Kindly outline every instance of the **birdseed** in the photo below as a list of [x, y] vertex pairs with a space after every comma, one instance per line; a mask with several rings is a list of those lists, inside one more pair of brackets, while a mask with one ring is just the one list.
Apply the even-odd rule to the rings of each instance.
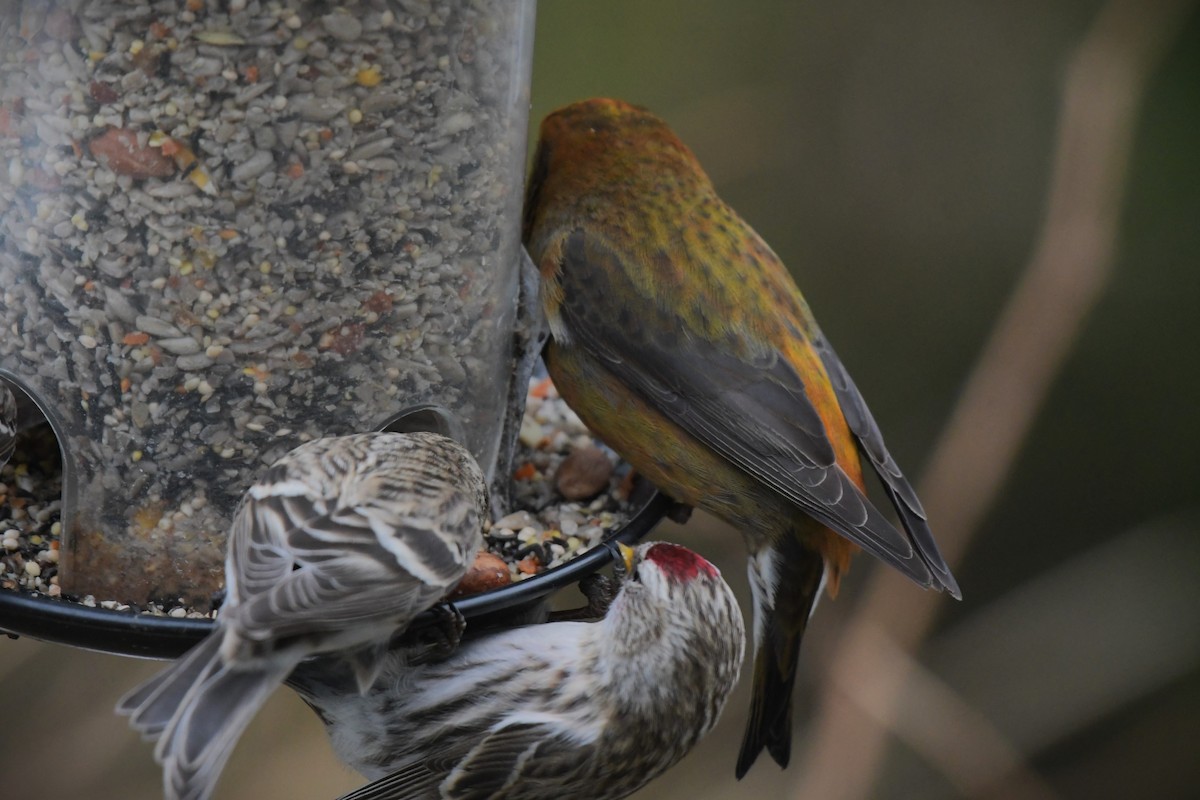
[[496, 0], [346, 0], [342, 3], [203, 0], [30, 0], [0, 9], [0, 369], [21, 380], [57, 418], [73, 474], [62, 554], [64, 590], [140, 602], [181, 595], [202, 603], [220, 584], [227, 524], [240, 495], [265, 465], [312, 438], [377, 429], [410, 404], [437, 402], [464, 420], [469, 446], [485, 466], [494, 456], [510, 361], [527, 104], [527, 4]]
[[[486, 537], [488, 549], [508, 561], [513, 581], [524, 580], [545, 570], [563, 564], [599, 544], [610, 532], [623, 526], [630, 519], [631, 470], [627, 464], [619, 463], [615, 454], [595, 440], [579, 418], [560, 397], [549, 378], [532, 378], [530, 384], [514, 465], [514, 511], [496, 521]], [[556, 489], [555, 475], [571, 453], [586, 448], [601, 448], [615, 466], [603, 492], [588, 501], [566, 500]]]

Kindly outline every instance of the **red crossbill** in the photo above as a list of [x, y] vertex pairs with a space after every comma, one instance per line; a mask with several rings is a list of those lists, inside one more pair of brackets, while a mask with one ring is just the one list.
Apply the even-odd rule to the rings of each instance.
[[[562, 108], [544, 119], [525, 202], [523, 240], [541, 275], [541, 299], [551, 331], [545, 359], [558, 390], [586, 424], [645, 476], [677, 501], [705, 509], [740, 529], [748, 546], [756, 654], [751, 714], [736, 767], [740, 778], [764, 747], [782, 767], [790, 755], [791, 700], [800, 640], [823, 586], [833, 596], [853, 554], [861, 547], [918, 583], [959, 596], [959, 588], [940, 554], [916, 494], [890, 455], [871, 413], [778, 256], [719, 196], [693, 154], [660, 119], [640, 108], [616, 100], [594, 99]], [[900, 518], [902, 533], [865, 496], [860, 456], [871, 463]]]

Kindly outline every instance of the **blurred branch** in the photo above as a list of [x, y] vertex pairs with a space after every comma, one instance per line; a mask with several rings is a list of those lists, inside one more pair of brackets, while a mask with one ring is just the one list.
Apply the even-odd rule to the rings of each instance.
[[[1108, 0], [1099, 13], [1067, 67], [1046, 213], [1034, 253], [995, 327], [934, 450], [921, 492], [944, 554], [952, 565], [958, 562], [979, 525], [990, 510], [1057, 373], [1077, 341], [1085, 319], [1107, 285], [1113, 259], [1120, 206], [1138, 107], [1146, 82], [1193, 3], [1189, 0]], [[936, 594], [915, 592], [893, 574], [878, 570], [827, 668], [839, 678], [827, 680], [798, 775], [797, 798], [864, 797], [870, 792], [886, 751], [887, 726], [898, 697], [910, 688], [910, 669], [891, 659], [874, 659], [871, 638], [885, 631], [900, 652], [914, 652], [930, 630], [941, 599]], [[853, 698], [871, 695], [874, 716], [865, 714]], [[992, 762], [1004, 761], [1004, 752], [992, 753]], [[955, 771], [960, 779], [968, 764]]]
[[[856, 707], [867, 714], [882, 728], [890, 729], [915, 752], [940, 771], [963, 797], [1011, 796], [1039, 800], [1052, 800], [1056, 795], [1043, 779], [1025, 765], [1023, 755], [992, 723], [985, 715], [902, 649], [883, 631], [869, 624], [864, 626], [861, 642], [871, 649], [860, 656], [879, 669], [904, 680], [905, 709], [918, 708], [920, 713], [903, 713], [894, 700], [896, 696], [893, 682], [875, 684], [871, 693], [855, 696]], [[837, 685], [842, 682], [842, 675], [831, 676]], [[863, 687], [853, 686], [846, 689], [855, 692]]]
[[[953, 678], [955, 690], [1023, 753], [1038, 753], [1183, 679], [1200, 667], [1200, 631], [1195, 612], [1200, 606], [1200, 509], [1194, 507], [1149, 521], [1105, 539], [1023, 582], [929, 641], [921, 654], [925, 669]], [[922, 697], [907, 691], [901, 696], [897, 718], [921, 717], [920, 725], [935, 724]], [[1162, 732], [1169, 739], [1177, 732]]]
[[[929, 642], [921, 665], [878, 628], [868, 629], [865, 641], [874, 648], [861, 656], [891, 675], [908, 676], [897, 703], [877, 684], [873, 693], [855, 695], [855, 705], [870, 715], [946, 777], [961, 797], [1052, 798], [1050, 786], [1024, 764], [1027, 755], [1048, 747], [1190, 674], [1200, 662], [1200, 630], [1193, 617], [1178, 610], [1200, 608], [1200, 537], [1200, 518], [1193, 509], [1150, 521], [1101, 542], [1024, 582]], [[1178, 738], [1176, 730], [1157, 734], [1166, 739]], [[953, 687], [937, 675], [956, 676]]]

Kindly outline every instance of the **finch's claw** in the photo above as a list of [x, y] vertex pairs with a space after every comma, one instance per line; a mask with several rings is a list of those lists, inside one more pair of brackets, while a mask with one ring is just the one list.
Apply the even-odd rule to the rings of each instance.
[[620, 588], [620, 581], [611, 579], [596, 572], [582, 579], [577, 586], [587, 600], [587, 605], [580, 608], [551, 612], [548, 619], [552, 622], [575, 621], [594, 621], [604, 617]]
[[599, 574], [593, 574], [583, 579], [578, 587], [588, 601], [588, 609], [593, 612], [596, 619], [605, 616], [620, 587], [620, 582]]
[[613, 570], [614, 577], [618, 580], [624, 579], [626, 571], [624, 554], [621, 552], [620, 543], [614, 539], [610, 539], [602, 543], [605, 548], [609, 550], [612, 558]]
[[445, 660], [457, 650], [467, 626], [465, 618], [453, 603], [443, 602], [430, 608], [429, 612], [435, 616], [434, 621], [429, 625], [396, 633], [389, 645], [390, 650], [402, 650], [405, 662], [410, 665], [433, 663]]
[[453, 603], [440, 603], [429, 610], [437, 616], [436, 622], [420, 633], [423, 641], [430, 649], [432, 656], [437, 659], [448, 657], [459, 645], [466, 627], [466, 619]]
[[547, 619], [552, 622], [597, 620], [605, 616], [626, 575], [625, 557], [617, 540], [608, 540], [601, 544], [611, 553], [613, 565], [613, 578], [611, 579], [598, 573], [593, 573], [583, 578], [577, 586], [588, 602], [586, 606], [574, 609], [551, 612]]

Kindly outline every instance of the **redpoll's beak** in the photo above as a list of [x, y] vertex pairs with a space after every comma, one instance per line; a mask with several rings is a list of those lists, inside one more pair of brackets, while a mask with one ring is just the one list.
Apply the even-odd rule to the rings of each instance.
[[624, 563], [624, 574], [629, 575], [633, 570], [633, 564], [635, 553], [635, 549], [623, 543], [619, 543], [618, 547]]

